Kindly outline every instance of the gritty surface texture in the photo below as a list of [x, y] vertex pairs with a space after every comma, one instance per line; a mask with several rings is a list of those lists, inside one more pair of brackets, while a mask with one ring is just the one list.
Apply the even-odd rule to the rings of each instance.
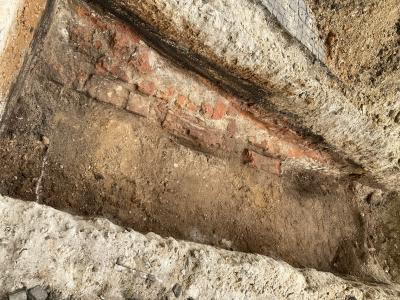
[[19, 93], [12, 98], [2, 126], [1, 144], [0, 189], [3, 194], [46, 204], [81, 215], [105, 216], [122, 225], [144, 232], [152, 231], [164, 235], [215, 245], [229, 249], [259, 253], [281, 258], [296, 266], [309, 267], [355, 275], [368, 280], [386, 282], [399, 279], [399, 255], [396, 247], [399, 239], [397, 194], [370, 187], [363, 177], [357, 175], [351, 165], [337, 160], [331, 153], [293, 131], [287, 121], [229, 94], [203, 78], [179, 67], [150, 48], [139, 35], [125, 24], [90, 8], [78, 1], [58, 1], [46, 35], [38, 46]]
[[[352, 90], [356, 97], [348, 97], [362, 113], [387, 132], [392, 131], [397, 133], [400, 119], [400, 2], [396, 0], [377, 1], [373, 0], [363, 1], [340, 1], [330, 0], [328, 1], [308, 1], [317, 16], [317, 23], [326, 42], [327, 52], [327, 63], [332, 72], [336, 74], [345, 85], [347, 90]], [[391, 155], [393, 163], [399, 158], [394, 151]], [[386, 134], [388, 144], [392, 144], [392, 138]], [[377, 149], [377, 160], [381, 157], [380, 149]], [[399, 140], [396, 135], [394, 139]]]
[[0, 197], [0, 253], [2, 258], [0, 262], [0, 297], [4, 297], [8, 292], [21, 288], [39, 285], [46, 286], [50, 294], [50, 299], [133, 299], [175, 299], [266, 299], [397, 299], [400, 295], [395, 286], [385, 285], [370, 285], [344, 280], [331, 274], [319, 272], [311, 269], [304, 270], [296, 269], [285, 263], [261, 256], [216, 249], [208, 246], [162, 238], [154, 234], [143, 235], [117, 226], [103, 219], [86, 220], [37, 204]]
[[[334, 78], [324, 67], [317, 63], [303, 51], [299, 44], [282, 32], [261, 6], [253, 1], [242, 0], [206, 1], [149, 0], [143, 1], [117, 1], [100, 1], [130, 23], [134, 21], [136, 15], [153, 27], [147, 32], [157, 32], [176, 45], [176, 49], [182, 57], [189, 57], [193, 67], [202, 70], [218, 80], [224, 81], [218, 70], [211, 73], [208, 67], [218, 65], [228, 72], [243, 80], [243, 85], [248, 84], [244, 89], [253, 93], [253, 99], [259, 103], [269, 104], [292, 117], [291, 120], [299, 126], [308, 129], [313, 133], [321, 136], [327, 143], [350, 159], [360, 164], [382, 182], [396, 189], [399, 172], [398, 160], [400, 156], [399, 137], [400, 129], [395, 117], [397, 109], [396, 101], [398, 82], [396, 78], [383, 89], [355, 89]], [[367, 102], [379, 101], [384, 104], [372, 112], [363, 109]], [[193, 59], [196, 54], [213, 63], [204, 68]], [[144, 23], [136, 22], [135, 26], [146, 29]], [[231, 84], [233, 89], [239, 84]]]
[[308, 1], [318, 17], [318, 25], [326, 43], [328, 54], [328, 63], [334, 72], [345, 81], [351, 83], [363, 83], [377, 86], [388, 77], [396, 77], [396, 83], [399, 84], [400, 40], [400, 2], [395, 0], [344, 1], [331, 0], [327, 1]]

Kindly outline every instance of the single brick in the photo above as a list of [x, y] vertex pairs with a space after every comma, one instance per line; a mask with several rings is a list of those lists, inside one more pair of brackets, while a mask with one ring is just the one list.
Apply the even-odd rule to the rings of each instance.
[[146, 117], [148, 116], [149, 112], [149, 101], [150, 99], [141, 95], [133, 93], [130, 93], [126, 109], [129, 111], [141, 116]]
[[227, 107], [223, 101], [222, 100], [218, 100], [213, 110], [212, 119], [218, 120], [223, 118], [225, 115], [227, 111]]
[[278, 159], [273, 158], [261, 155], [251, 150], [246, 149], [244, 152], [244, 162], [250, 166], [256, 169], [260, 170], [277, 175], [280, 175], [281, 171], [281, 161]]
[[129, 74], [128, 76], [128, 71], [125, 67], [121, 67], [118, 65], [113, 65], [110, 70], [111, 74], [125, 82], [129, 82], [130, 78]]
[[147, 80], [142, 80], [138, 85], [138, 90], [142, 93], [146, 95], [151, 96], [155, 95], [156, 91], [156, 87], [154, 83], [154, 82]]
[[287, 139], [273, 137], [257, 142], [255, 137], [249, 137], [249, 142], [253, 145], [258, 147], [268, 152], [271, 156], [276, 157], [286, 158], [305, 159], [309, 159], [314, 160], [320, 162], [326, 162], [327, 160], [319, 151], [307, 148], [303, 146], [298, 144], [300, 142], [293, 137], [288, 136]]
[[111, 42], [111, 46], [114, 50], [118, 50], [117, 51], [126, 47], [130, 47], [139, 44], [140, 39], [139, 38], [126, 24], [124, 24], [117, 22], [118, 23], [113, 23], [112, 27], [114, 32], [114, 36]]

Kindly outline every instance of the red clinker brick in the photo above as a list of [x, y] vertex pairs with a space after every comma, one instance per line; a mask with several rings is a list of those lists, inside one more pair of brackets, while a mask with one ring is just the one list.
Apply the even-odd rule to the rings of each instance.
[[146, 117], [148, 116], [149, 112], [149, 100], [148, 98], [138, 94], [130, 93], [126, 109], [129, 111], [141, 116]]
[[85, 27], [86, 26], [75, 25], [75, 26], [71, 28], [69, 32], [70, 34], [71, 40], [81, 49], [89, 49], [93, 47], [93, 37], [94, 29]]
[[154, 83], [154, 82], [147, 80], [142, 80], [138, 85], [138, 90], [142, 93], [149, 96], [154, 96], [156, 92], [156, 87]]
[[200, 148], [204, 151], [210, 151], [218, 149], [225, 148], [224, 140], [222, 132], [208, 126], [201, 120], [191, 115], [182, 112], [172, 111], [168, 111], [165, 119], [163, 122], [162, 126], [172, 134], [184, 141], [190, 144], [196, 148]]
[[278, 159], [273, 158], [261, 155], [251, 150], [246, 149], [243, 154], [244, 158], [244, 162], [253, 168], [270, 173], [277, 175], [280, 175], [281, 171], [281, 161]]
[[128, 82], [129, 80], [129, 78], [125, 70], [120, 67], [120, 66], [115, 65], [111, 67], [111, 74], [125, 82]]
[[81, 5], [77, 4], [79, 5], [73, 5], [73, 8], [77, 15], [81, 17], [81, 19], [87, 21], [85, 22], [90, 22], [89, 26], [95, 26], [102, 30], [106, 30], [108, 28], [109, 24], [110, 23], [104, 22], [103, 22], [101, 16], [100, 18], [96, 15], [92, 15], [89, 10]]
[[225, 115], [227, 111], [227, 107], [223, 101], [222, 100], [218, 100], [214, 108], [212, 116], [212, 119], [218, 120], [222, 119]]
[[286, 144], [283, 140], [271, 137], [270, 139], [265, 139], [261, 141], [257, 142], [256, 138], [250, 136], [249, 141], [252, 145], [253, 145], [265, 151], [270, 155], [273, 157], [288, 158], [288, 154]]
[[201, 105], [201, 110], [202, 114], [209, 118], [211, 118], [213, 114], [213, 109], [211, 105], [207, 103], [203, 102]]
[[176, 99], [175, 104], [176, 106], [182, 109], [183, 108], [184, 108], [187, 102], [187, 101], [186, 97], [182, 95], [178, 95]]
[[83, 18], [88, 17], [90, 17], [90, 13], [88, 9], [85, 7], [81, 5], [77, 4], [75, 6], [75, 4], [72, 6], [74, 10], [77, 15]]

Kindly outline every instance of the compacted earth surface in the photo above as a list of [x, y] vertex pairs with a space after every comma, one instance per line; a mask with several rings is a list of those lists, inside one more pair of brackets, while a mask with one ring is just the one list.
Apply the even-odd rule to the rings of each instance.
[[19, 76], [17, 87], [11, 95], [1, 124], [0, 157], [0, 193], [25, 200], [33, 201], [81, 216], [103, 216], [120, 225], [137, 230], [214, 245], [226, 249], [263, 254], [282, 259], [298, 267], [307, 267], [354, 276], [366, 281], [381, 282], [400, 281], [400, 258], [398, 249], [400, 200], [397, 192], [388, 191], [364, 178], [355, 165], [342, 160], [310, 138], [297, 133], [285, 121], [266, 111], [262, 123], [258, 118], [260, 111], [251, 103], [244, 101], [155, 51], [146, 41], [146, 37], [96, 7], [91, 7], [78, 0], [64, 1], [59, 0], [47, 12], [25, 69]]

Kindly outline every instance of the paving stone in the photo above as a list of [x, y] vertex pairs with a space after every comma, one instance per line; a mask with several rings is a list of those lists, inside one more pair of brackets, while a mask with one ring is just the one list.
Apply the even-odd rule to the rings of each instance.
[[16, 291], [8, 295], [8, 300], [25, 300], [29, 299], [27, 297], [26, 291], [25, 289], [21, 289]]
[[48, 294], [46, 290], [42, 287], [40, 286], [36, 286], [28, 290], [28, 300], [45, 300], [48, 298]]
[[173, 287], [172, 290], [175, 296], [176, 297], [178, 298], [181, 294], [182, 290], [182, 286], [180, 284], [176, 283]]

